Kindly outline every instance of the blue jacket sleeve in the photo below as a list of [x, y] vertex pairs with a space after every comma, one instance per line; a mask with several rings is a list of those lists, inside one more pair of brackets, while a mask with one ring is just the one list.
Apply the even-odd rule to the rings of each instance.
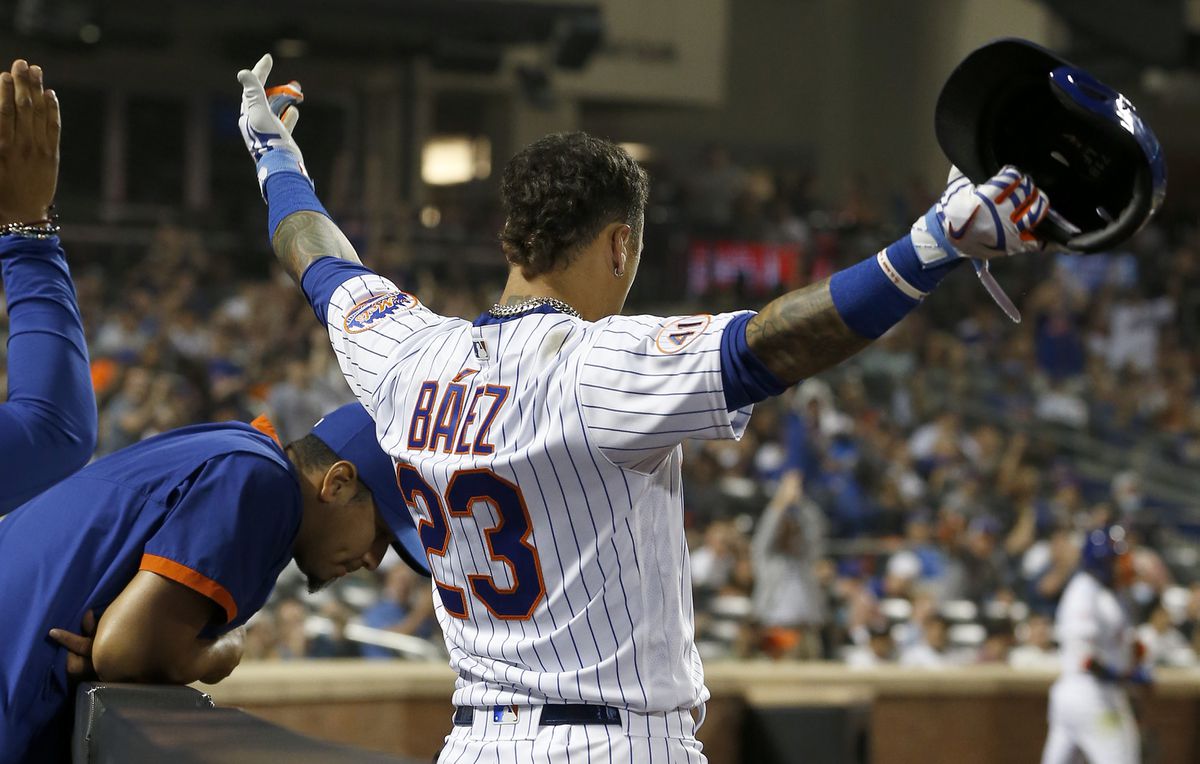
[[286, 469], [263, 457], [242, 453], [231, 453], [209, 460], [174, 490], [175, 503], [154, 535], [145, 543], [140, 569], [149, 570], [188, 587], [211, 599], [224, 613], [224, 630], [244, 623], [267, 599], [281, 570], [292, 558], [292, 550], [302, 514], [298, 481]]
[[82, 323], [67, 263], [57, 237], [41, 241], [7, 236], [0, 239], [0, 274], [6, 291], [10, 325], [7, 362], [8, 400], [0, 406], [0, 507], [1, 516], [84, 466], [95, 448], [97, 433], [97, 414]]

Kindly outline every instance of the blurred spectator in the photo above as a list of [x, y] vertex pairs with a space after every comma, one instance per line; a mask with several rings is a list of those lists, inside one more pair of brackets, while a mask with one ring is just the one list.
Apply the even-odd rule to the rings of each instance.
[[1160, 600], [1151, 609], [1148, 621], [1137, 628], [1137, 637], [1146, 649], [1146, 660], [1154, 665], [1167, 666], [1191, 666], [1196, 664], [1196, 655], [1182, 633], [1173, 625], [1170, 613]]
[[821, 655], [820, 630], [825, 618], [823, 597], [814, 567], [823, 554], [825, 520], [817, 506], [804, 496], [800, 472], [793, 470], [785, 475], [757, 525], [751, 547], [755, 576], [753, 598], [755, 619], [762, 630], [760, 641], [762, 652], [773, 658], [818, 659]]
[[1105, 351], [1109, 368], [1114, 371], [1129, 368], [1144, 373], [1155, 368], [1158, 358], [1159, 333], [1162, 327], [1173, 319], [1176, 307], [1169, 297], [1143, 299], [1134, 289], [1123, 289], [1109, 311], [1110, 319]]
[[349, 640], [346, 636], [346, 629], [351, 615], [346, 606], [335, 600], [331, 600], [321, 609], [321, 613], [330, 623], [328, 632], [319, 633], [308, 642], [306, 656], [312, 658], [356, 658], [362, 655], [359, 643]]
[[[429, 585], [405, 564], [398, 562], [379, 575], [383, 580], [383, 585], [377, 602], [363, 610], [361, 620], [363, 625], [396, 633], [427, 638], [433, 636], [434, 626], [434, 611], [432, 599], [429, 594]], [[395, 652], [376, 645], [364, 644], [361, 651], [364, 658], [390, 658], [395, 656]]]
[[965, 664], [969, 660], [952, 648], [949, 636], [949, 622], [942, 616], [935, 614], [925, 620], [922, 626], [920, 640], [907, 646], [900, 652], [899, 665], [922, 668], [939, 668]]
[[245, 624], [246, 630], [243, 660], [276, 660], [280, 658], [278, 647], [278, 635], [276, 627], [276, 617], [274, 611], [268, 606], [254, 614]]
[[845, 658], [846, 664], [852, 668], [871, 668], [895, 662], [895, 645], [890, 629], [885, 626], [876, 626], [869, 630], [865, 645], [856, 646], [847, 651]]
[[1060, 665], [1059, 655], [1054, 643], [1052, 619], [1046, 615], [1036, 614], [1029, 617], [1027, 621], [1016, 630], [1017, 644], [1009, 653], [1009, 664], [1015, 668], [1024, 669], [1058, 669]]
[[308, 655], [308, 637], [306, 627], [308, 611], [303, 602], [295, 598], [287, 598], [276, 604], [276, 627], [277, 655], [284, 660], [304, 658]]
[[986, 635], [978, 653], [977, 662], [983, 664], [1005, 664], [1009, 662], [1009, 653], [1015, 642], [1013, 625], [1010, 621], [1003, 619], [997, 619], [984, 623]]

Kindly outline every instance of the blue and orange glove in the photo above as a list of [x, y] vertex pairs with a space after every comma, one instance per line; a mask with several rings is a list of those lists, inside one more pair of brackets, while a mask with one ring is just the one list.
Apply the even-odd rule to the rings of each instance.
[[248, 150], [256, 163], [260, 192], [268, 176], [278, 172], [291, 172], [301, 174], [311, 184], [300, 149], [292, 137], [291, 131], [299, 117], [297, 105], [304, 100], [300, 84], [294, 81], [266, 90], [265, 83], [273, 64], [272, 57], [268, 54], [262, 57], [252, 69], [239, 71], [237, 77], [243, 88], [239, 121], [239, 127]]
[[1047, 243], [1035, 236], [1034, 229], [1050, 212], [1050, 199], [1036, 187], [1028, 176], [1009, 164], [989, 180], [976, 186], [956, 168], [952, 167], [944, 193], [938, 202], [912, 226], [911, 236], [914, 247], [924, 267], [932, 268], [961, 257], [971, 260], [982, 283], [996, 302], [1013, 321], [1020, 322], [1020, 313], [989, 272], [988, 259], [1022, 253], [1047, 251]]

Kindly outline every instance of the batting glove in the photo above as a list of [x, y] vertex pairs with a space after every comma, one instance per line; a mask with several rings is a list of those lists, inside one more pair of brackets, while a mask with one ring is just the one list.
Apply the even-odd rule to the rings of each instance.
[[1029, 177], [1010, 164], [986, 182], [975, 187], [957, 168], [952, 167], [943, 196], [911, 229], [911, 238], [918, 256], [925, 267], [933, 267], [958, 258], [971, 258], [977, 274], [989, 294], [1014, 322], [1020, 322], [1020, 313], [990, 273], [988, 263], [990, 258], [1028, 252], [1045, 252], [1048, 246], [1034, 234], [1034, 229], [1050, 212], [1049, 198], [1037, 188]]
[[248, 150], [256, 163], [260, 193], [267, 178], [275, 172], [298, 172], [312, 183], [306, 170], [302, 154], [291, 133], [299, 115], [296, 105], [303, 100], [302, 90], [296, 81], [266, 91], [265, 82], [273, 64], [272, 57], [268, 54], [262, 57], [252, 69], [239, 71], [237, 77], [243, 88], [239, 121], [239, 127]]

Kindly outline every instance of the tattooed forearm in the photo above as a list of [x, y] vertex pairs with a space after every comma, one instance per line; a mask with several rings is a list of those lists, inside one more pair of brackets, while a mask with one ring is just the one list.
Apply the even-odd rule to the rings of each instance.
[[317, 212], [301, 211], [287, 216], [277, 227], [272, 240], [272, 245], [277, 258], [295, 281], [299, 283], [307, 267], [320, 257], [331, 256], [357, 263], [361, 262], [353, 247], [333, 221]]
[[872, 341], [857, 334], [844, 324], [833, 303], [827, 279], [787, 294], [771, 302], [748, 323], [746, 333], [748, 344], [757, 357], [782, 381], [792, 384], [835, 365], [866, 347]]

